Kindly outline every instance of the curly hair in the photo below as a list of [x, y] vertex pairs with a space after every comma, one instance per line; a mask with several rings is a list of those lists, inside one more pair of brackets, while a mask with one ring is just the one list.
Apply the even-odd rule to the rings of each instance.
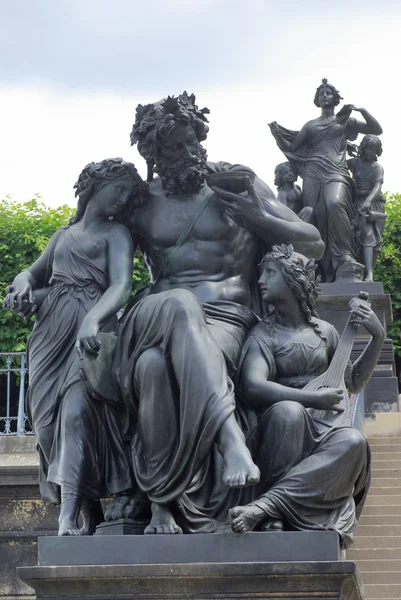
[[208, 108], [199, 109], [195, 102], [195, 95], [184, 92], [177, 97], [170, 96], [153, 104], [144, 105], [138, 104], [136, 111], [136, 118], [130, 135], [131, 145], [137, 144], [138, 150], [142, 157], [146, 160], [148, 168], [148, 181], [152, 181], [153, 173], [153, 167], [159, 154], [160, 146], [178, 124], [192, 125], [199, 142], [204, 141], [209, 130], [206, 115], [210, 112]]
[[296, 166], [292, 163], [287, 161], [287, 162], [280, 163], [280, 164], [276, 166], [274, 173], [275, 178], [274, 181], [274, 186], [275, 184], [279, 191], [283, 184], [282, 178], [282, 174], [284, 170], [288, 167], [290, 167], [294, 175], [294, 182], [296, 181], [298, 176]]
[[369, 134], [364, 136], [358, 148], [358, 154], [363, 160], [363, 156], [366, 148], [369, 145], [373, 146], [376, 155], [376, 159], [381, 156], [383, 151], [382, 146], [382, 142], [378, 137], [374, 135]]
[[335, 105], [337, 106], [343, 98], [341, 97], [340, 93], [333, 85], [328, 83], [327, 79], [322, 79], [322, 83], [321, 84], [316, 90], [314, 98], [314, 104], [318, 107], [320, 108], [319, 95], [321, 90], [325, 88], [326, 88], [330, 89], [333, 94], [335, 98]]
[[274, 262], [280, 269], [288, 286], [292, 289], [299, 303], [300, 309], [308, 324], [312, 326], [316, 332], [322, 339], [327, 339], [323, 335], [319, 327], [319, 323], [315, 320], [318, 316], [316, 309], [316, 299], [319, 295], [319, 291], [315, 281], [315, 273], [317, 266], [314, 260], [306, 258], [304, 255], [295, 252], [292, 245], [281, 244], [272, 246], [271, 252], [267, 253], [262, 260], [260, 266], [262, 271], [268, 262]]
[[93, 162], [86, 165], [74, 186], [75, 192], [75, 197], [78, 197], [77, 210], [75, 214], [70, 221], [71, 225], [82, 219], [89, 201], [92, 196], [103, 187], [116, 179], [129, 178], [133, 179], [133, 193], [128, 204], [122, 210], [115, 219], [120, 222], [125, 223], [134, 209], [140, 207], [146, 200], [148, 188], [146, 183], [140, 177], [134, 164], [125, 161], [121, 158], [116, 158], [112, 159], [105, 159], [98, 163]]

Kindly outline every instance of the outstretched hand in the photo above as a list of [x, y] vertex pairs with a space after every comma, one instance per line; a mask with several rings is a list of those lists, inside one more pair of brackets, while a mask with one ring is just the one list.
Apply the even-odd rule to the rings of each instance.
[[266, 210], [262, 200], [257, 193], [253, 184], [250, 178], [245, 175], [244, 182], [247, 191], [247, 195], [230, 192], [215, 186], [212, 186], [213, 191], [217, 194], [226, 213], [231, 218], [242, 227], [246, 227], [248, 223], [254, 222], [262, 215], [266, 214]]

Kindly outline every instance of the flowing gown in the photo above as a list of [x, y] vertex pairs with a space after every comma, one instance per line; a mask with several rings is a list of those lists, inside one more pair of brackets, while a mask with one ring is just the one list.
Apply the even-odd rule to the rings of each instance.
[[[273, 405], [263, 413], [256, 415], [257, 425], [248, 433], [248, 443], [256, 463], [261, 471], [261, 481], [253, 490], [254, 503], [264, 510], [267, 518], [282, 519], [293, 529], [306, 530], [312, 529], [323, 530], [331, 529], [338, 532], [345, 548], [350, 544], [370, 483], [370, 457], [368, 445], [363, 435], [353, 427], [329, 427], [314, 421], [307, 409], [297, 402], [283, 400]], [[326, 371], [338, 342], [338, 333], [332, 325], [324, 321], [316, 320], [317, 330], [305, 331], [305, 339], [301, 342], [290, 341], [279, 325], [272, 320], [258, 324], [247, 338], [242, 351], [241, 368], [251, 344], [256, 343], [268, 366], [269, 374], [268, 379], [288, 387], [303, 388], [308, 382]], [[243, 392], [243, 400], [246, 405], [246, 388]]]
[[96, 499], [130, 488], [132, 484], [129, 465], [119, 431], [119, 414], [113, 407], [91, 398], [84, 392], [79, 371], [79, 358], [75, 346], [78, 332], [84, 318], [99, 299], [108, 286], [107, 272], [95, 264], [76, 243], [71, 227], [57, 231], [50, 242], [51, 257], [48, 267], [50, 291], [38, 312], [33, 330], [28, 340], [29, 386], [27, 397], [28, 414], [38, 441], [41, 468], [40, 487], [43, 500], [50, 503], [58, 503], [60, 499], [60, 486], [64, 486], [70, 493], [77, 493]]
[[[320, 262], [324, 281], [334, 281], [336, 269], [346, 255], [356, 259], [356, 251], [353, 230], [353, 221], [355, 217], [355, 208], [354, 204], [355, 188], [347, 168], [346, 156], [347, 140], [356, 140], [358, 133], [357, 122], [353, 117], [337, 115], [335, 119], [327, 123], [312, 122], [308, 130], [308, 135], [306, 143], [294, 152], [283, 151], [288, 160], [296, 163], [300, 175], [303, 179], [303, 190], [304, 206], [313, 207], [314, 221], [326, 246], [324, 255]], [[287, 130], [279, 125], [278, 130], [278, 136], [287, 141], [293, 142], [298, 132]], [[337, 194], [328, 198], [327, 193], [327, 185], [335, 182], [339, 184]]]

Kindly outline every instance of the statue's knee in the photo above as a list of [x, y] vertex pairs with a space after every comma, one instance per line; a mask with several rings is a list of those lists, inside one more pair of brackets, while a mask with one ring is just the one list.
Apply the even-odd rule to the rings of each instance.
[[326, 197], [326, 208], [329, 215], [337, 212], [341, 203], [341, 193], [338, 191], [334, 192], [330, 192]]
[[163, 304], [163, 310], [168, 312], [168, 315], [175, 318], [194, 319], [202, 315], [203, 313], [201, 305], [199, 301], [195, 295], [188, 291], [183, 289], [174, 289], [166, 293]]
[[166, 363], [164, 355], [160, 347], [152, 347], [143, 352], [137, 361], [135, 369], [135, 378], [152, 377], [160, 378], [163, 375], [166, 369]]
[[352, 428], [346, 428], [342, 430], [343, 434], [344, 442], [346, 445], [348, 452], [353, 455], [366, 454], [367, 450], [367, 440], [359, 430]]
[[275, 422], [282, 422], [287, 427], [291, 425], [298, 426], [304, 422], [305, 418], [304, 414], [305, 410], [303, 406], [300, 403], [291, 401], [282, 401], [272, 405], [274, 406], [270, 409], [271, 417]]

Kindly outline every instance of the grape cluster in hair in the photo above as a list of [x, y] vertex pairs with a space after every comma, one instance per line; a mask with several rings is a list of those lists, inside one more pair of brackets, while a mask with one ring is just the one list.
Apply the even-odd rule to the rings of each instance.
[[[82, 219], [89, 201], [92, 196], [103, 187], [116, 179], [127, 178], [132, 178], [135, 189], [128, 205], [124, 208], [122, 212], [127, 213], [140, 206], [145, 202], [147, 193], [147, 184], [143, 182], [136, 169], [134, 164], [125, 161], [121, 158], [115, 158], [113, 159], [105, 159], [98, 163], [93, 162], [86, 165], [74, 186], [75, 192], [75, 196], [78, 197], [77, 210], [74, 216], [70, 219], [70, 224], [75, 223]], [[123, 219], [120, 213], [115, 220], [122, 222], [127, 218], [128, 214], [124, 214]]]
[[302, 313], [305, 318], [307, 323], [313, 327], [318, 335], [324, 340], [326, 340], [319, 327], [318, 320], [318, 315], [316, 311], [316, 299], [319, 295], [319, 291], [315, 282], [315, 274], [316, 266], [315, 262], [294, 251], [293, 245], [282, 244], [272, 246], [272, 251], [265, 255], [260, 265], [262, 270], [267, 262], [271, 261], [278, 265], [288, 286], [292, 289], [298, 301]]
[[160, 146], [178, 124], [191, 125], [200, 143], [205, 140], [209, 129], [206, 116], [209, 112], [208, 108], [199, 109], [195, 102], [195, 96], [185, 91], [177, 97], [169, 97], [153, 104], [139, 105], [136, 110], [136, 119], [130, 135], [131, 145], [137, 144], [138, 150], [142, 157], [146, 160], [148, 167], [148, 181], [152, 180], [152, 169], [158, 157]]

